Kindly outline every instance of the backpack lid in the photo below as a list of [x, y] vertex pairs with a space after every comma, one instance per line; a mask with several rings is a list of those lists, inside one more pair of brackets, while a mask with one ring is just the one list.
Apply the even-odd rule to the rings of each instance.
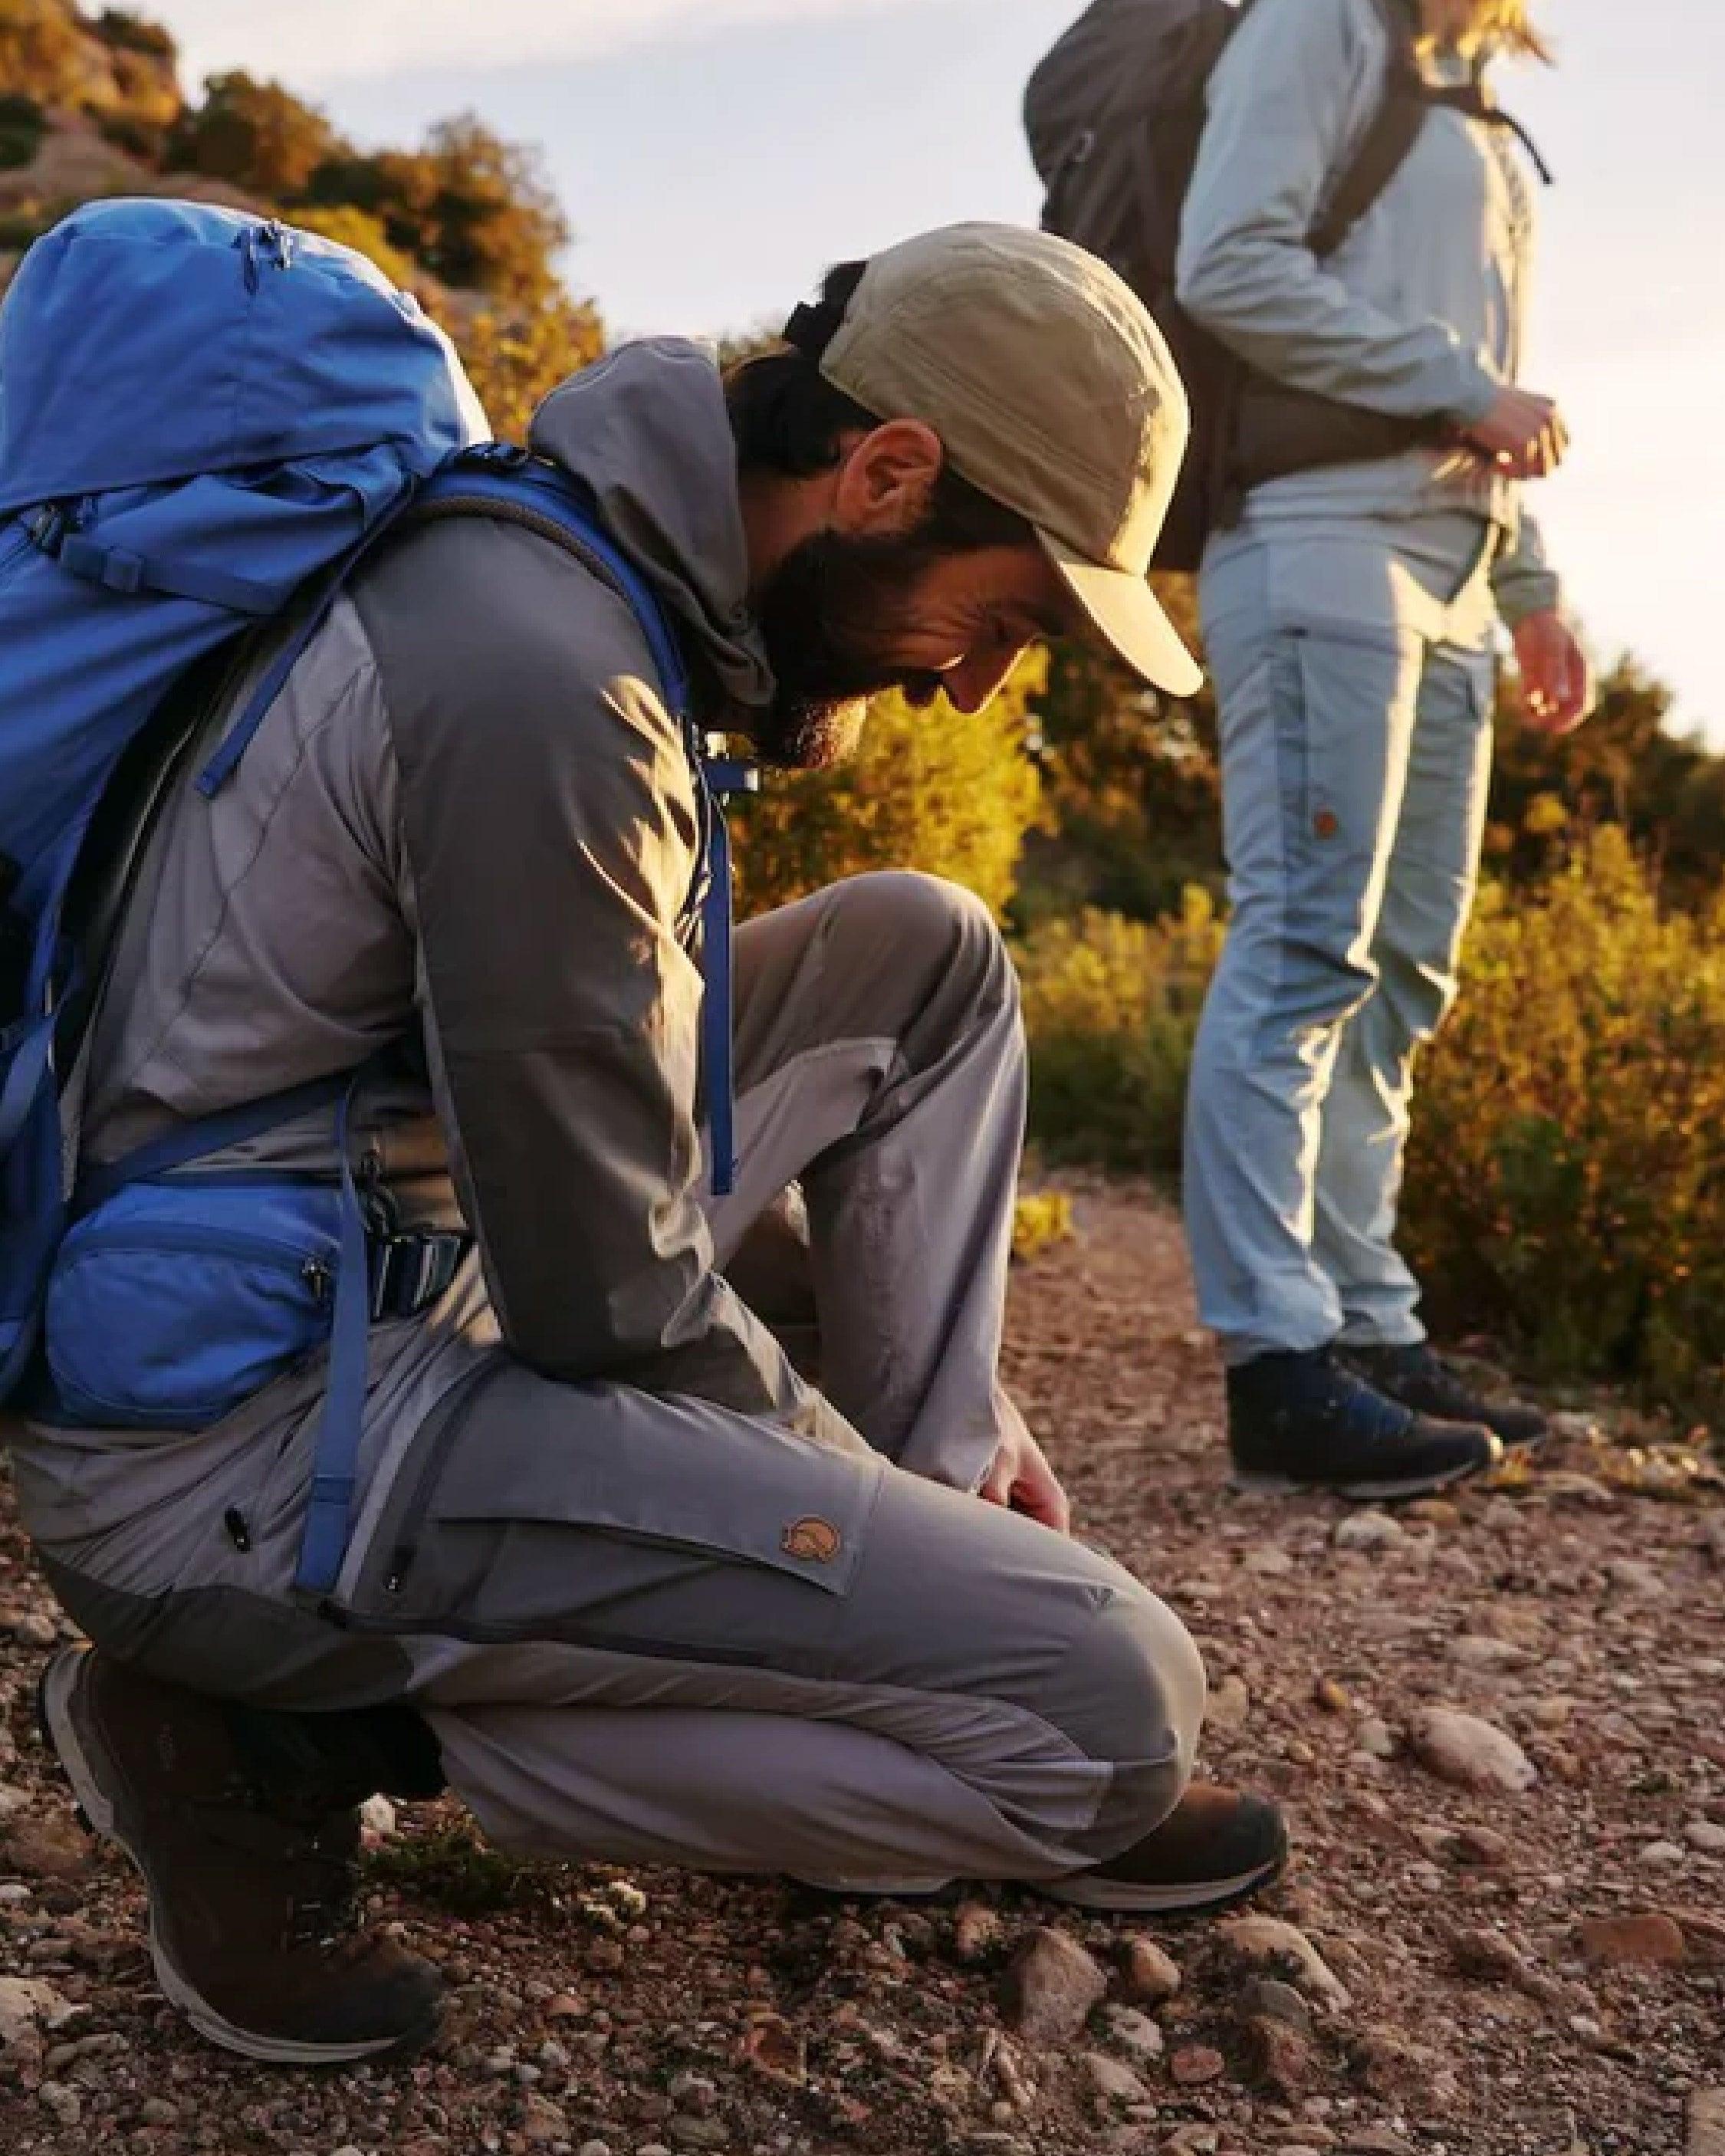
[[446, 336], [357, 251], [241, 213], [207, 204], [121, 198], [86, 205], [30, 249], [0, 310], [0, 515], [55, 500], [388, 444], [400, 444], [405, 465], [419, 473], [486, 430], [478, 400]]

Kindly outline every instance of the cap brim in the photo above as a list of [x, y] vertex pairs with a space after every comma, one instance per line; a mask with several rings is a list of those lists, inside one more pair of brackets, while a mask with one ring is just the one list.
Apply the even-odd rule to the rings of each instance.
[[1201, 689], [1204, 675], [1163, 610], [1147, 579], [1086, 559], [1045, 531], [1040, 534], [1042, 542], [1089, 620], [1112, 649], [1147, 683], [1173, 696], [1191, 697]]

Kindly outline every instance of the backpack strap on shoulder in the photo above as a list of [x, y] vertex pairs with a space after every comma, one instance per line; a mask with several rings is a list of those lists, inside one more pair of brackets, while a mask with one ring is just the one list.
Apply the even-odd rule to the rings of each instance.
[[1391, 45], [1384, 94], [1375, 118], [1308, 238], [1312, 252], [1321, 260], [1336, 253], [1396, 175], [1417, 141], [1434, 100], [1433, 86], [1427, 84], [1420, 68], [1415, 45], [1420, 20], [1416, 0], [1375, 0]]

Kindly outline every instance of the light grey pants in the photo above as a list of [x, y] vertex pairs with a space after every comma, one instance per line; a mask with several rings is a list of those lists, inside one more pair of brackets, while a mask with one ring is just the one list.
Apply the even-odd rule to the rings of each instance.
[[[295, 1604], [289, 1591], [318, 1420], [316, 1399], [188, 1438], [30, 1430], [16, 1454], [21, 1499], [62, 1598], [99, 1645], [194, 1687], [303, 1710], [410, 1695], [435, 1727], [451, 1784], [499, 1844], [525, 1852], [868, 1881], [1055, 1877], [1127, 1847], [1170, 1810], [1190, 1774], [1205, 1689], [1198, 1651], [1169, 1610], [1109, 1558], [972, 1495], [1014, 1417], [996, 1376], [1024, 1098], [1024, 1051], [1012, 964], [986, 911], [963, 891], [916, 875], [858, 878], [742, 927], [737, 940], [740, 1188], [710, 1209], [718, 1260], [811, 1342], [828, 1396], [869, 1442], [855, 1451], [701, 1399], [545, 1379], [500, 1348], [475, 1266], [414, 1337], [375, 1353], [357, 1534], [335, 1625]], [[807, 1231], [787, 1237], [774, 1201], [797, 1183]], [[778, 1221], [778, 1263], [751, 1232], [763, 1213]], [[223, 1527], [243, 1512], [243, 1548]]]
[[1420, 1340], [1417, 1281], [1394, 1244], [1415, 1058], [1454, 1000], [1459, 949], [1472, 901], [1489, 785], [1496, 615], [1488, 572], [1496, 528], [1461, 512], [1397, 519], [1256, 518], [1240, 527], [1211, 542], [1200, 583], [1204, 630], [1217, 690], [1232, 922], [1199, 1032], [1189, 1096], [1183, 1202], [1202, 1314], [1233, 1363], [1266, 1352], [1311, 1350], [1338, 1337], [1363, 1345]]
[[[731, 1262], [748, 1227], [794, 1178], [806, 1200], [811, 1308], [824, 1389], [886, 1459], [816, 1455], [740, 1417], [639, 1394], [615, 1396], [613, 1428], [591, 1427], [580, 1394], [516, 1370], [474, 1404], [459, 1440], [494, 1491], [517, 1459], [602, 1445], [533, 1516], [439, 1527], [467, 1628], [516, 1635], [506, 1644], [417, 1636], [413, 1688], [439, 1739], [449, 1779], [495, 1841], [516, 1851], [878, 1881], [947, 1876], [1052, 1877], [1126, 1847], [1167, 1813], [1189, 1775], [1204, 1697], [1199, 1657], [1173, 1614], [1107, 1558], [968, 1494], [991, 1460], [1008, 1413], [995, 1374], [1024, 1106], [1024, 1052], [1010, 963], [984, 911], [964, 894], [922, 877], [864, 877], [744, 927], [737, 942], [740, 1177], [737, 1195], [711, 1208], [719, 1262]], [[797, 1527], [839, 1543], [823, 1562], [788, 1556]]]

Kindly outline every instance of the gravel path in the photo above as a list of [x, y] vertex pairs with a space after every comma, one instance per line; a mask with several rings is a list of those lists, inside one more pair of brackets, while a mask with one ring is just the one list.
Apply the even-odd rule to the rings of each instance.
[[1525, 1484], [1387, 1514], [1233, 1497], [1221, 1483], [1220, 1399], [1212, 1354], [1194, 1322], [1177, 1222], [1142, 1191], [1074, 1183], [1080, 1237], [1019, 1274], [1010, 1354], [1014, 1384], [1074, 1492], [1080, 1524], [1170, 1598], [1203, 1640], [1213, 1680], [1206, 1768], [1271, 1789], [1291, 1809], [1300, 1854], [1287, 1882], [1250, 1921], [1158, 1926], [1089, 1921], [1012, 1891], [932, 1906], [829, 1904], [781, 1884], [509, 1864], [483, 1851], [444, 1807], [380, 1818], [369, 1887], [373, 1916], [444, 1964], [454, 1999], [439, 2051], [410, 2067], [289, 2076], [206, 2050], [161, 2006], [140, 1942], [141, 1900], [124, 1869], [78, 1835], [31, 1727], [30, 1688], [59, 1622], [0, 1497], [0, 2143], [6, 2156], [88, 2156], [92, 2148], [336, 2156], [670, 2156], [708, 2148], [743, 2156], [1238, 2156], [1335, 2150], [1362, 2156], [1725, 2156], [1725, 1501], [1697, 1453], [1600, 1444], [1575, 1413], [1555, 1454]]

